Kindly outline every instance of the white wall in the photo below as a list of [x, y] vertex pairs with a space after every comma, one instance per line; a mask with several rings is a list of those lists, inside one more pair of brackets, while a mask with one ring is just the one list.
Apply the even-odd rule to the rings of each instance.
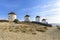
[[49, 23], [45, 21], [44, 21], [41, 22], [47, 24]]
[[36, 18], [36, 22], [40, 22], [40, 18]]
[[30, 21], [30, 18], [29, 17], [25, 17], [25, 21]]
[[8, 14], [8, 20], [10, 21], [14, 21], [16, 19], [16, 15], [14, 15], [10, 14], [9, 16]]

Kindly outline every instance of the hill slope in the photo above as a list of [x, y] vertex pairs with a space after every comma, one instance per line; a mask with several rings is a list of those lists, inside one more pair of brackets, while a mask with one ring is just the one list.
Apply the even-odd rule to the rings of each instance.
[[[0, 40], [60, 40], [60, 30], [57, 29], [56, 27], [51, 27], [51, 28], [48, 28], [48, 30], [46, 29], [46, 32], [42, 32], [41, 31], [39, 32], [39, 31], [36, 31], [36, 29], [41, 29], [42, 30], [42, 29], [45, 29], [45, 26], [42, 26], [42, 25], [32, 24], [32, 23], [29, 23], [29, 24], [28, 23], [14, 24], [14, 23], [0, 23]], [[37, 33], [35, 34], [34, 35], [32, 34], [34, 32], [34, 33]], [[23, 30], [25, 30], [24, 32]], [[18, 27], [16, 28], [16, 27]], [[31, 29], [30, 28], [31, 28]], [[10, 29], [11, 29], [11, 30]], [[30, 30], [29, 30], [30, 29]]]

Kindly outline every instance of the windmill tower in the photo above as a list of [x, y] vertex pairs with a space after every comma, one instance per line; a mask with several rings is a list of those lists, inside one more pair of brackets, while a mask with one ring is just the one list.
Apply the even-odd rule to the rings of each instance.
[[14, 21], [16, 18], [16, 14], [14, 12], [10, 12], [8, 15], [8, 20], [10, 21]]
[[25, 21], [30, 21], [30, 16], [29, 15], [25, 15], [24, 19], [25, 17]]
[[40, 22], [40, 16], [36, 16], [36, 22]]
[[48, 24], [48, 22], [46, 20], [48, 19], [42, 19], [42, 23]]

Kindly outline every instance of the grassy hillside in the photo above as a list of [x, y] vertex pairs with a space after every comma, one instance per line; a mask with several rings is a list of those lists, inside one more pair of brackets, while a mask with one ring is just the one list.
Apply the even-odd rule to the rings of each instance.
[[23, 22], [18, 24], [11, 22], [13, 23], [6, 22], [2, 22], [4, 23], [0, 23], [0, 29], [4, 30], [3, 31], [16, 32], [16, 33], [19, 32], [29, 33], [36, 34], [36, 31], [45, 32], [47, 30], [47, 26], [45, 26], [41, 25], [28, 22]]
[[[14, 23], [2, 22], [0, 22], [0, 40], [60, 40], [60, 29], [59, 31], [56, 27], [52, 27], [50, 28], [45, 26], [32, 23], [22, 23], [18, 24]], [[48, 30], [47, 31], [47, 29], [48, 29]]]

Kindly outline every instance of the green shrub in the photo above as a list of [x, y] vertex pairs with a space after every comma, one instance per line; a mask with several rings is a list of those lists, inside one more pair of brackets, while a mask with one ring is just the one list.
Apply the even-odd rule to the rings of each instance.
[[57, 25], [56, 27], [59, 29], [60, 29], [60, 26]]
[[38, 33], [34, 32], [31, 34], [35, 35]]
[[44, 30], [38, 30], [36, 31], [45, 32], [45, 30]]
[[31, 28], [28, 30], [31, 32], [35, 31]]
[[10, 29], [9, 31], [11, 32], [14, 31]]
[[36, 31], [43, 32], [45, 32], [47, 30], [43, 28], [39, 28], [37, 29], [36, 30]]
[[21, 22], [17, 19], [16, 18], [13, 22], [17, 23]]
[[27, 31], [23, 30], [21, 31], [24, 33]]
[[46, 28], [45, 26], [44, 29], [48, 30], [47, 26]]

